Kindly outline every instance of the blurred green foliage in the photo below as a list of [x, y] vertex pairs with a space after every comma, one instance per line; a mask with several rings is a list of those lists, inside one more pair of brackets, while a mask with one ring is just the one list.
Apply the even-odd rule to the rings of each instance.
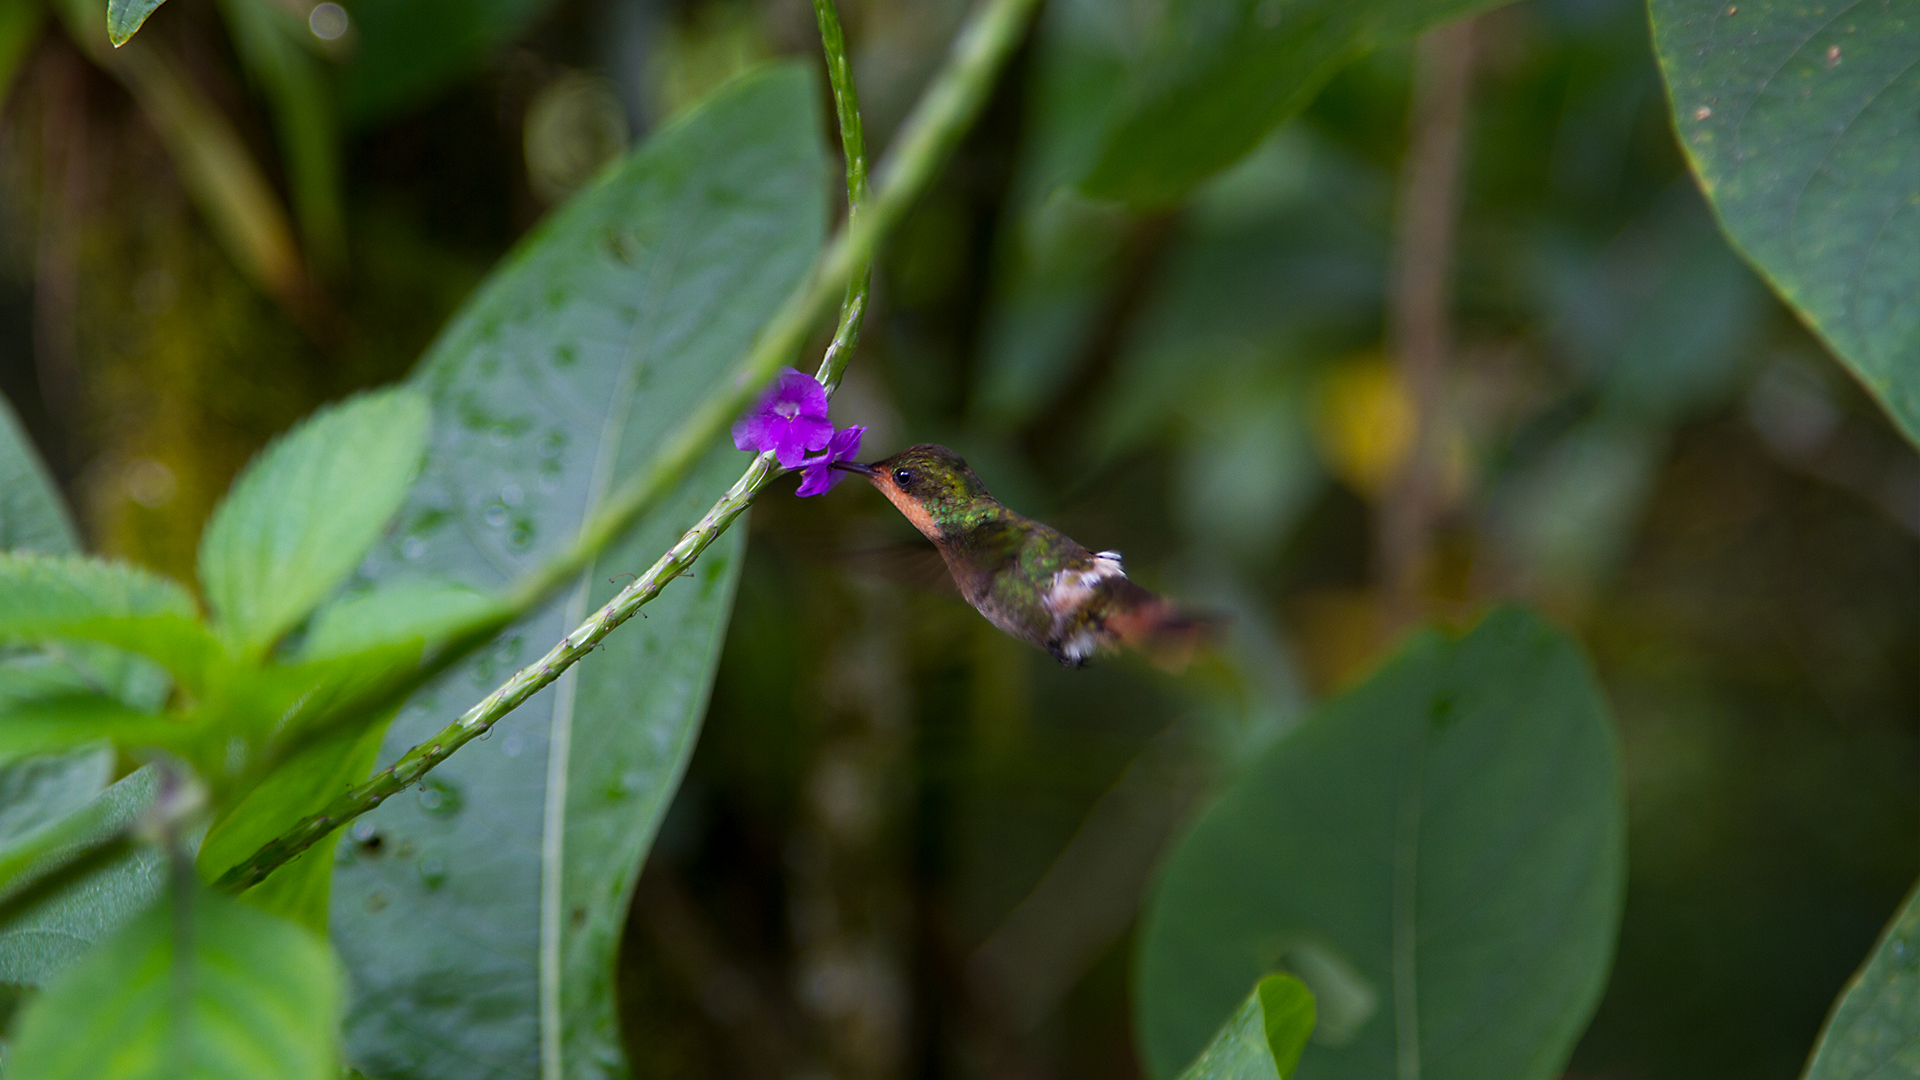
[[[1233, 116], [1252, 152], [1228, 169], [1185, 155], [1140, 213], [1081, 190], [1091, 160], [1169, 161], [1150, 141], [1197, 134], [1168, 122], [1101, 144], [1111, 110], [1176, 98], [1181, 79], [1126, 83], [1160, 16], [1146, 3], [1051, 0], [1014, 75], [885, 252], [868, 329], [835, 415], [870, 426], [870, 453], [924, 440], [955, 445], [1005, 502], [1127, 559], [1140, 580], [1237, 615], [1231, 647], [1179, 680], [1122, 664], [1063, 673], [927, 583], [914, 537], [888, 506], [853, 485], [824, 500], [762, 499], [745, 556], [705, 731], [632, 901], [620, 946], [619, 1023], [636, 1075], [1133, 1076], [1132, 928], [1164, 853], [1216, 793], [1260, 770], [1313, 702], [1364, 680], [1391, 647], [1399, 624], [1373, 553], [1420, 402], [1392, 363], [1391, 317], [1415, 24], [1337, 33], [1280, 105]], [[1434, 534], [1419, 602], [1463, 626], [1496, 598], [1530, 601], [1585, 642], [1619, 722], [1629, 870], [1612, 977], [1570, 1076], [1795, 1076], [1832, 1002], [1920, 870], [1920, 465], [1882, 413], [1732, 252], [1683, 166], [1643, 9], [1629, 0], [1528, 0], [1478, 18]], [[80, 39], [42, 31], [35, 5], [0, 4], [0, 72], [18, 55], [0, 151], [0, 384], [68, 495], [91, 548], [189, 579], [207, 515], [248, 456], [317, 405], [404, 374], [481, 275], [558, 198], [588, 182], [633, 133], [655, 128], [758, 56], [814, 51], [806, 5], [782, 0], [351, 2], [335, 36], [318, 6], [171, 0], [134, 39], [184, 81], [169, 128], [151, 88]], [[962, 3], [864, 0], [844, 10], [879, 149], [939, 59]], [[1898, 307], [1846, 292], [1819, 261], [1805, 303], [1819, 331], [1901, 417]], [[1686, 143], [1730, 232], [1790, 298], [1794, 253], [1746, 231], [1747, 191], [1698, 140]], [[370, 821], [340, 846], [347, 879], [405, 871], [409, 890], [433, 892], [447, 872]], [[1325, 1023], [1365, 995], [1326, 958], [1295, 951]], [[1689, 5], [1655, 3], [1682, 132], [1696, 110], [1675, 33]], [[425, 788], [388, 816], [445, 829], [445, 807], [485, 797], [471, 784]], [[1872, 70], [1905, 39], [1841, 27], [1839, 74]], [[355, 926], [381, 916], [398, 893], [370, 883], [347, 891]], [[661, 545], [652, 536], [588, 583], [596, 600]], [[602, 948], [622, 915], [619, 889], [581, 908]], [[1175, 7], [1255, 26], [1270, 5], [1192, 1]], [[1889, 319], [1856, 342], [1829, 320], [1862, 306]], [[476, 543], [471, 567], [515, 562], [506, 534]], [[1821, 40], [1794, 54], [1811, 79], [1835, 70]], [[213, 175], [192, 162], [236, 144], [248, 163]], [[541, 805], [543, 778], [530, 775], [510, 799]], [[152, 863], [127, 876], [129, 893], [152, 896]], [[485, 894], [468, 932], [513, 898]], [[510, 758], [511, 732], [468, 753]], [[484, 1030], [524, 1056], [526, 1030]], [[602, 696], [638, 694], [610, 670]], [[514, 846], [482, 828], [475, 851]]]

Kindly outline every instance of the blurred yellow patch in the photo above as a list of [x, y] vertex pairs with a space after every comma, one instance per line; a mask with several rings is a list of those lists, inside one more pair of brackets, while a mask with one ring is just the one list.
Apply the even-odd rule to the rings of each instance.
[[1314, 427], [1315, 443], [1329, 471], [1357, 492], [1373, 499], [1394, 480], [1413, 449], [1416, 424], [1415, 404], [1397, 370], [1376, 353], [1341, 364], [1326, 376], [1318, 395]]
[[[1417, 407], [1398, 369], [1379, 353], [1367, 353], [1338, 365], [1322, 380], [1316, 400], [1313, 431], [1316, 448], [1329, 471], [1363, 497], [1374, 501], [1394, 482], [1413, 451], [1417, 425]], [[1440, 495], [1443, 503], [1450, 503], [1465, 492], [1471, 474], [1469, 448], [1461, 430], [1450, 424], [1440, 435]]]

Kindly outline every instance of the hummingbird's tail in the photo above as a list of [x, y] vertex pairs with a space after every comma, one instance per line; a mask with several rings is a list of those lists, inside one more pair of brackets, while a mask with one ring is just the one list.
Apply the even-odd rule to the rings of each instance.
[[1105, 628], [1119, 643], [1138, 652], [1157, 667], [1172, 672], [1183, 671], [1200, 648], [1215, 644], [1223, 635], [1230, 620], [1226, 615], [1187, 611], [1161, 596], [1123, 577], [1104, 582], [1109, 603], [1103, 620]]

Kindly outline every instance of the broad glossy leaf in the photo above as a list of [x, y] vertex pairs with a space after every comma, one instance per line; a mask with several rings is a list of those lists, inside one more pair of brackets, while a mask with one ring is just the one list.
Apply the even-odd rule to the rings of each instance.
[[1275, 974], [1262, 979], [1195, 1062], [1182, 1073], [1180, 1080], [1290, 1080], [1316, 1022], [1314, 997], [1296, 977]]
[[146, 20], [166, 0], [107, 0], [107, 22], [109, 39], [113, 45], [118, 46], [127, 42]]
[[428, 404], [416, 389], [402, 387], [363, 395], [320, 411], [267, 448], [241, 476], [208, 525], [199, 554], [200, 580], [218, 625], [229, 641], [244, 652], [260, 656], [346, 579], [392, 518], [417, 470], [427, 436]]
[[[173, 895], [168, 896], [61, 975], [30, 1004], [20, 1018], [8, 1065], [9, 1080], [141, 1080], [188, 1077], [198, 1080], [335, 1080], [338, 1074], [335, 1038], [342, 997], [338, 967], [323, 940], [289, 921], [256, 911], [212, 892], [190, 891], [189, 943], [179, 956]], [[191, 989], [183, 1008], [175, 996], [183, 985]]]
[[[436, 575], [491, 592], [569, 543], [603, 494], [642, 465], [695, 404], [722, 387], [733, 361], [809, 266], [825, 232], [826, 176], [815, 85], [797, 64], [748, 75], [665, 129], [539, 228], [482, 288], [433, 348], [413, 381], [433, 398], [436, 423], [425, 469], [401, 516], [399, 534], [377, 548], [365, 571], [377, 580]], [[620, 1061], [611, 1003], [611, 963], [631, 884], [696, 736], [739, 562], [738, 529], [714, 545], [693, 570], [562, 679], [433, 772], [423, 790], [392, 799], [353, 828], [333, 880], [332, 923], [356, 990], [346, 1030], [350, 1059], [371, 1076], [539, 1076], [543, 1015], [564, 1076], [597, 1075]], [[721, 445], [696, 474], [560, 598], [403, 708], [381, 754], [389, 760], [451, 721], [663, 553], [744, 467], [746, 457]]]
[[414, 104], [459, 78], [467, 75], [529, 26], [549, 6], [552, 0], [358, 0], [348, 5], [358, 46], [339, 76], [341, 110], [350, 123], [366, 123]]
[[[33, 887], [23, 896], [11, 896], [0, 904], [0, 983], [40, 986], [151, 903], [163, 886], [164, 870], [161, 859], [152, 849], [141, 846], [87, 873], [43, 887]], [[151, 769], [140, 770], [99, 793], [83, 811], [95, 821], [95, 831], [80, 840], [93, 843], [130, 824], [153, 803], [154, 783]]]
[[1805, 1080], [1911, 1080], [1920, 1076], [1920, 886], [1916, 886], [1836, 1005], [1821, 1036], [1805, 1074]]
[[1171, 205], [1204, 180], [1240, 159], [1275, 127], [1301, 110], [1340, 67], [1365, 51], [1409, 40], [1430, 27], [1499, 4], [1492, 0], [1165, 0], [1165, 11], [1130, 71], [1129, 87], [1116, 107], [1082, 186], [1087, 193], [1143, 206]]
[[1774, 0], [1730, 4], [1716, 0], [1651, 0], [1655, 47], [1669, 88], [1677, 133], [1708, 197], [1736, 245], [1882, 404], [1908, 438], [1920, 443], [1920, 311], [1911, 300], [1920, 284], [1920, 157], [1909, 151], [1920, 132], [1920, 83], [1912, 64], [1920, 48], [1920, 13], [1902, 3], [1812, 4]]
[[45, 467], [34, 450], [18, 420], [4, 399], [0, 399], [0, 551], [12, 550], [62, 554], [78, 551], [78, 542], [62, 502]]
[[1604, 986], [1625, 883], [1624, 816], [1617, 748], [1598, 686], [1575, 644], [1522, 609], [1497, 609], [1460, 640], [1421, 632], [1372, 678], [1335, 701], [1248, 767], [1173, 853], [1145, 917], [1139, 948], [1136, 1024], [1151, 1076], [1173, 1077], [1238, 1004], [1247, 983], [1277, 966], [1295, 972], [1315, 991], [1320, 1027], [1297, 1073], [1310, 1080], [1418, 1075], [1429, 1080], [1545, 1080], [1558, 1075]]

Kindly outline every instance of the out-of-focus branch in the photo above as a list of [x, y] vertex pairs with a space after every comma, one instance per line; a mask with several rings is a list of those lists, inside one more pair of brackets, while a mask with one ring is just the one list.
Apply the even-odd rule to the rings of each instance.
[[1402, 379], [1415, 408], [1415, 430], [1410, 452], [1381, 509], [1378, 557], [1393, 624], [1403, 625], [1421, 615], [1421, 589], [1443, 485], [1443, 392], [1451, 339], [1450, 306], [1464, 139], [1472, 70], [1474, 21], [1468, 18], [1426, 34], [1417, 45], [1409, 143], [1397, 208], [1396, 248], [1389, 316], [1390, 338]]
[[117, 49], [108, 47], [104, 5], [87, 0], [63, 0], [57, 7], [75, 44], [97, 65], [121, 83], [150, 122], [173, 163], [181, 183], [210, 226], [215, 237], [244, 274], [285, 309], [309, 336], [325, 341], [333, 332], [331, 312], [306, 270], [288, 214], [269, 180], [228, 118], [186, 77], [172, 57], [156, 42], [136, 39]]

